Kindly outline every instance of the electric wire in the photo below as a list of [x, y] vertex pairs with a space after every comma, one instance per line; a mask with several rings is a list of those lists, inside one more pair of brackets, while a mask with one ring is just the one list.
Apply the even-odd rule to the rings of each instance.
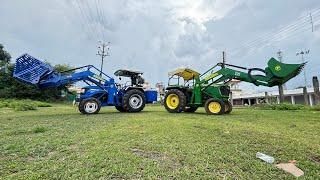
[[88, 27], [90, 27], [91, 30], [93, 35], [95, 38], [95, 40], [99, 40], [99, 36], [97, 31], [93, 24], [91, 23], [93, 23], [93, 19], [89, 16], [91, 15], [87, 13], [85, 8], [82, 8], [82, 5], [86, 6], [85, 5], [87, 4], [83, 3], [87, 1], [83, 0], [74, 0], [77, 2], [79, 9], [81, 13], [84, 17], [84, 19], [86, 19]]
[[80, 13], [80, 15], [82, 18], [85, 25], [89, 31], [90, 35], [91, 36], [93, 41], [97, 40], [96, 39], [94, 31], [89, 22], [91, 20], [88, 20], [88, 18], [86, 14], [81, 6], [82, 5], [78, 2], [81, 0], [76, 0], [73, 2], [75, 2], [77, 6]]
[[[279, 42], [280, 38], [282, 40], [286, 38], [287, 37], [291, 36], [291, 34], [296, 34], [294, 33], [298, 31], [302, 28], [304, 29], [305, 22], [304, 24], [301, 24], [300, 25], [292, 29], [289, 29], [285, 31], [282, 31], [273, 35], [260, 40], [247, 46], [243, 46], [232, 51], [233, 54], [235, 54], [239, 53], [240, 50], [256, 48], [263, 46], [266, 44], [272, 44], [275, 42], [273, 41]], [[319, 19], [315, 20], [316, 21]], [[303, 25], [303, 27], [300, 27], [302, 26]], [[311, 28], [306, 28], [309, 29]]]
[[[281, 29], [273, 30], [273, 32], [269, 32], [262, 35], [252, 41], [250, 41], [246, 42], [241, 45], [242, 47], [245, 46], [249, 46], [251, 44], [261, 41], [263, 39], [265, 39], [272, 35], [274, 35], [274, 33], [278, 33], [286, 31], [289, 29], [299, 26], [302, 23], [306, 23], [307, 20], [307, 23], [311, 23], [309, 22], [310, 18], [309, 19], [309, 13], [307, 17], [306, 15], [301, 16], [295, 21], [287, 25], [280, 28]], [[314, 13], [312, 14], [319, 15], [320, 13], [320, 8], [317, 9], [311, 12]], [[301, 21], [303, 22], [300, 22]]]
[[[241, 52], [241, 50], [246, 50], [253, 51], [253, 49], [261, 48], [261, 46], [265, 47], [267, 43], [267, 46], [275, 43], [274, 40], [278, 40], [275, 42], [279, 42], [281, 40], [285, 39], [293, 34], [296, 34], [296, 32], [305, 27], [307, 23], [312, 23], [305, 17], [307, 16], [303, 16], [299, 18], [294, 22], [281, 28], [276, 31], [273, 31], [276, 33], [267, 33], [260, 36], [256, 39], [245, 43], [241, 46], [232, 50], [230, 54], [232, 56], [233, 56]], [[318, 22], [318, 18], [320, 15], [320, 9], [317, 9], [312, 12], [313, 14], [313, 21], [314, 27], [317, 22]]]

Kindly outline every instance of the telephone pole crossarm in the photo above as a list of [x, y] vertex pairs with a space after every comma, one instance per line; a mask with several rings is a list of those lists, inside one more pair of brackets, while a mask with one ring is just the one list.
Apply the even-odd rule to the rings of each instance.
[[101, 77], [102, 73], [104, 61], [104, 58], [108, 56], [109, 56], [110, 42], [106, 43], [101, 43], [100, 41], [100, 46], [97, 48], [99, 49], [97, 54], [95, 54], [101, 57], [101, 61], [100, 72], [101, 70], [100, 75]]

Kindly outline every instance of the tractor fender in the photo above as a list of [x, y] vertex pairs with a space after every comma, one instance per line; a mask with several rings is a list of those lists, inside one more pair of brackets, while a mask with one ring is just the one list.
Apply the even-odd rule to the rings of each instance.
[[167, 87], [165, 90], [167, 91], [173, 89], [177, 89], [183, 91], [184, 91], [185, 88], [181, 87]]
[[142, 87], [126, 87], [125, 89], [124, 87], [124, 92], [126, 92], [133, 89], [136, 89], [144, 93], [144, 91]]
[[191, 97], [190, 93], [188, 93], [188, 88], [184, 87], [180, 87], [177, 86], [173, 87], [168, 87], [164, 90], [166, 90], [166, 92], [170, 90], [175, 89], [180, 90], [182, 93], [183, 91], [183, 93], [187, 98], [187, 100], [190, 96]]

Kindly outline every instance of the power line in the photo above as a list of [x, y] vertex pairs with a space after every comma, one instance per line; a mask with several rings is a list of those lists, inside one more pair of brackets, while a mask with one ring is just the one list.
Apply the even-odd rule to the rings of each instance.
[[[272, 44], [272, 41], [276, 40], [278, 41], [286, 38], [290, 36], [301, 29], [303, 29], [306, 27], [303, 25], [310, 22], [306, 22], [306, 21], [301, 24], [299, 25], [301, 26], [296, 26], [293, 28], [288, 29], [280, 31], [279, 32], [268, 37], [269, 36], [265, 36], [262, 40], [261, 38], [260, 41], [257, 41], [253, 43], [250, 45], [245, 46], [235, 49], [238, 51], [244, 49], [256, 48], [261, 46], [262, 45], [268, 44]], [[234, 51], [233, 52], [232, 56], [238, 52]]]
[[84, 22], [87, 26], [89, 31], [90, 31], [91, 34], [90, 34], [92, 38], [93, 41], [95, 38], [94, 36], [96, 35], [94, 29], [93, 29], [91, 25], [90, 27], [90, 21], [87, 15], [82, 8], [78, 0], [75, 0], [75, 1], [77, 5], [81, 15], [83, 18]]
[[103, 23], [101, 11], [101, 6], [100, 8], [98, 0], [95, 0], [96, 11], [98, 16], [98, 19], [99, 21], [101, 33], [103, 40], [105, 40], [105, 37], [104, 32], [102, 27], [101, 29], [102, 26], [103, 27]]
[[[240, 52], [238, 51], [245, 49], [245, 50], [249, 49], [249, 53], [254, 49], [264, 47], [274, 43], [271, 41], [277, 40], [279, 41], [291, 36], [293, 34], [295, 34], [295, 32], [300, 30], [302, 25], [303, 30], [307, 22], [308, 24], [309, 22], [309, 17], [307, 21], [306, 16], [303, 16], [299, 18], [294, 22], [279, 29], [275, 34], [273, 33], [267, 33], [252, 41], [247, 42], [242, 45], [242, 46], [231, 51], [231, 56], [235, 55], [236, 54]], [[317, 20], [312, 22], [315, 24], [317, 23], [319, 19], [316, 19], [319, 17], [320, 9], [317, 9], [312, 12], [313, 13], [317, 15], [313, 17], [313, 20]]]
[[97, 38], [100, 39], [99, 36], [100, 33], [101, 37], [102, 39], [102, 33], [101, 28], [98, 27], [100, 26], [96, 26], [99, 24], [99, 20], [98, 20], [93, 12], [93, 10], [91, 8], [90, 3], [87, 2], [89, 1], [84, 0], [85, 3], [82, 3], [87, 7], [88, 11], [89, 18], [90, 18], [96, 33], [97, 33]]
[[[275, 37], [271, 39], [270, 40], [268, 43], [262, 44], [261, 45], [256, 47], [252, 47], [249, 51], [248, 55], [252, 54], [251, 51], [252, 53], [254, 49], [260, 48], [260, 49], [281, 41], [285, 39], [289, 40], [290, 39], [294, 37], [294, 36], [298, 34], [303, 33], [310, 30], [309, 28], [304, 28], [299, 30], [299, 29], [295, 31], [290, 33], [283, 37]], [[320, 21], [316, 21], [319, 22], [320, 22]], [[274, 41], [277, 40], [276, 42]], [[316, 25], [318, 25], [317, 23]]]
[[[301, 23], [305, 25], [309, 18], [304, 15], [304, 16], [299, 17], [297, 20], [287, 25], [282, 27], [276, 31], [274, 32], [270, 32], [266, 33], [252, 41], [244, 42], [246, 43], [242, 44], [242, 47], [250, 46], [252, 44], [258, 42], [267, 38], [271, 36], [274, 36], [275, 33], [278, 34], [281, 32], [284, 32], [289, 30], [293, 28], [293, 29], [297, 27], [301, 26]], [[315, 10], [312, 13], [319, 15], [320, 11], [320, 8]]]
[[[84, 0], [79, 0], [80, 2], [80, 3], [76, 0], [78, 2], [79, 8], [82, 13], [87, 21], [88, 27], [90, 27], [92, 31], [92, 33], [96, 40], [100, 39], [99, 38], [96, 28], [94, 27], [92, 23], [94, 22], [91, 16], [89, 10], [88, 12], [88, 14], [86, 10], [86, 9], [88, 10], [90, 9], [88, 9], [88, 5], [85, 9], [86, 4]], [[83, 9], [81, 5], [85, 6], [84, 7]]]
[[[73, 17], [79, 17], [78, 13], [75, 11], [70, 11], [70, 9], [75, 9], [73, 8], [74, 6], [74, 2], [72, 1], [63, 1], [62, 0], [63, 4], [61, 7], [65, 10], [63, 11], [67, 13], [64, 13], [64, 17], [65, 15], [66, 19], [70, 19], [71, 21], [75, 21], [75, 19]], [[90, 40], [94, 40], [93, 39], [90, 33], [87, 28], [86, 28], [83, 20], [80, 15], [80, 18], [76, 19], [79, 20], [81, 27], [87, 36]], [[72, 15], [71, 17], [69, 13], [66, 12], [71, 12], [75, 15], [72, 17]]]
[[105, 29], [106, 21], [104, 12], [102, 8], [103, 7], [102, 4], [101, 0], [97, 0], [100, 8], [100, 12], [103, 26], [102, 25], [103, 29], [103, 32], [105, 32], [104, 29]]

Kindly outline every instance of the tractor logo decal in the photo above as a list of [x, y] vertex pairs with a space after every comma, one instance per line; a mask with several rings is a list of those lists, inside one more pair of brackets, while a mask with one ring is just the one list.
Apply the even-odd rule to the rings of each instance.
[[214, 73], [204, 79], [206, 80], [207, 81], [214, 78], [219, 75], [218, 73]]
[[235, 76], [240, 76], [241, 75], [240, 72], [235, 72]]
[[277, 71], [281, 71], [281, 67], [282, 66], [278, 65], [276, 66], [275, 67], [276, 72]]

